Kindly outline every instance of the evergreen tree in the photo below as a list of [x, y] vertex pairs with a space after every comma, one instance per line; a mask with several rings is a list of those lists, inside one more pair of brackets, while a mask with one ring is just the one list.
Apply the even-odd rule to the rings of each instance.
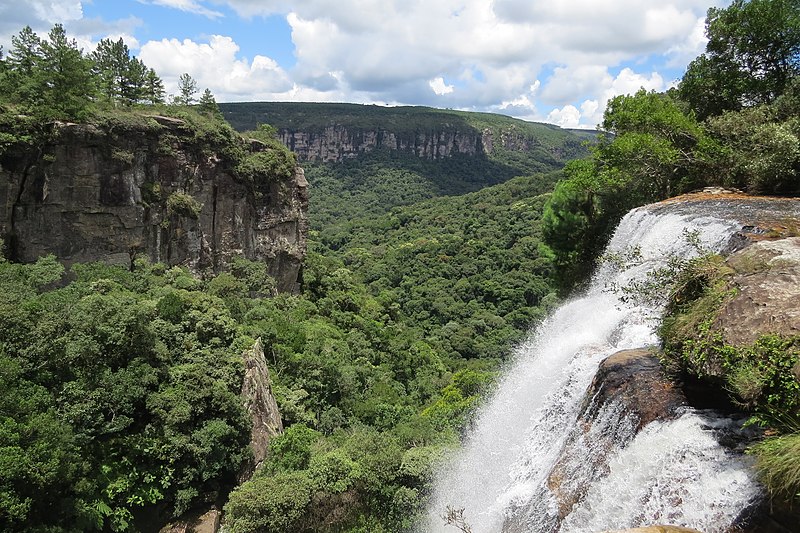
[[199, 101], [199, 107], [201, 111], [213, 115], [220, 114], [220, 110], [214, 97], [210, 90], [211, 89], [206, 88], [203, 93]]
[[[153, 70], [152, 79], [147, 79], [150, 74], [145, 64], [136, 57], [131, 57], [128, 47], [121, 38], [115, 42], [108, 39], [101, 40], [92, 56], [95, 64], [93, 72], [97, 78], [103, 98], [114, 105], [124, 105], [128, 106], [143, 102], [156, 103], [160, 100], [151, 97], [160, 81]], [[163, 84], [160, 88], [163, 94]]]
[[143, 98], [145, 101], [151, 104], [157, 104], [164, 103], [165, 92], [163, 83], [152, 68], [149, 68], [145, 77], [145, 82]]
[[125, 70], [122, 87], [121, 101], [125, 105], [132, 105], [145, 100], [148, 69], [142, 61], [134, 57], [129, 59]]
[[129, 57], [128, 49], [121, 37], [117, 42], [109, 39], [101, 39], [92, 55], [94, 63], [93, 73], [97, 78], [101, 96], [108, 102], [115, 104], [121, 100], [124, 75]]
[[88, 107], [95, 94], [94, 83], [91, 74], [91, 61], [84, 57], [75, 40], [68, 39], [62, 24], [56, 24], [48, 34], [48, 40], [41, 43], [41, 70], [35, 78], [40, 79], [39, 90], [41, 91], [43, 108], [35, 110], [49, 118], [81, 119], [87, 113]]
[[24, 102], [34, 104], [38, 94], [38, 75], [42, 59], [42, 43], [40, 37], [27, 25], [19, 34], [11, 37], [12, 47], [7, 57], [8, 74], [4, 89], [8, 92], [10, 100], [20, 103]]
[[184, 105], [191, 105], [195, 100], [194, 96], [197, 92], [197, 82], [187, 73], [183, 73], [180, 77], [178, 87], [180, 94], [176, 99], [176, 103]]

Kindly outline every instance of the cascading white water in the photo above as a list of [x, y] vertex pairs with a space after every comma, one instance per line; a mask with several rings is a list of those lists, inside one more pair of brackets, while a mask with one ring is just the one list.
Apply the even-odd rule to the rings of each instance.
[[[665, 263], [672, 255], [687, 256], [697, 251], [683, 235], [695, 231], [704, 248], [719, 251], [739, 224], [714, 217], [694, 217], [688, 214], [653, 213], [647, 208], [636, 209], [623, 218], [607, 250], [619, 254], [632, 245], [641, 250], [638, 264], [621, 271], [605, 266], [598, 271], [585, 295], [564, 304], [540, 326], [534, 336], [516, 351], [515, 358], [495, 394], [480, 411], [473, 429], [457, 459], [439, 474], [425, 531], [452, 532], [456, 530], [441, 519], [447, 507], [464, 510], [463, 515], [473, 533], [499, 533], [512, 510], [534, 506], [536, 510], [513, 529], [528, 532], [570, 531], [585, 532], [663, 522], [698, 528], [706, 532], [721, 531], [757, 494], [746, 464], [717, 445], [701, 415], [691, 412], [672, 422], [654, 423], [635, 436], [624, 428], [625, 416], [609, 411], [600, 427], [616, 436], [622, 449], [612, 452], [609, 475], [586, 471], [579, 482], [588, 484], [585, 498], [559, 524], [555, 500], [546, 481], [578, 417], [581, 401], [601, 361], [617, 351], [656, 344], [657, 340], [654, 330], [660, 310], [624, 304], [606, 287], [623, 286]], [[681, 490], [667, 488], [667, 480], [680, 484]], [[673, 477], [667, 477], [664, 466], [669, 465]]]

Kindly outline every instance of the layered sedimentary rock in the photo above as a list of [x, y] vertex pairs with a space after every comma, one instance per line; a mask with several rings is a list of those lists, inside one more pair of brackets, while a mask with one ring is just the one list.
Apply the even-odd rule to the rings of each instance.
[[235, 169], [248, 152], [271, 149], [258, 142], [248, 143], [234, 135], [211, 140], [179, 119], [151, 116], [129, 125], [54, 124], [51, 132], [38, 143], [13, 146], [0, 155], [0, 231], [6, 243], [6, 253], [14, 260], [28, 262], [46, 254], [54, 254], [67, 265], [77, 262], [98, 261], [128, 265], [138, 256], [170, 265], [184, 265], [196, 272], [218, 272], [237, 256], [267, 262], [280, 291], [293, 291], [306, 247], [307, 221], [307, 183], [300, 167], [288, 178], [257, 174], [255, 182], [241, 178]]
[[[279, 129], [279, 139], [303, 161], [338, 162], [381, 148], [393, 151], [409, 152], [423, 159], [439, 159], [451, 157], [457, 154], [473, 156], [485, 154], [489, 155], [495, 150], [501, 149], [520, 152], [530, 151], [540, 143], [537, 139], [520, 131], [509, 130], [496, 133], [491, 129], [487, 128], [483, 130], [467, 129], [463, 131], [443, 129], [400, 134], [384, 129], [362, 130], [341, 125], [331, 125], [318, 132], [287, 129]], [[551, 155], [558, 160], [565, 155], [555, 150]]]

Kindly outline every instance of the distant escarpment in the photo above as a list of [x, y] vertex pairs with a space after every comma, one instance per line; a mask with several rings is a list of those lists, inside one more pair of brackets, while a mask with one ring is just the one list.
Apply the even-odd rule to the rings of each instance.
[[276, 128], [280, 139], [288, 148], [296, 153], [300, 161], [339, 162], [379, 149], [410, 154], [429, 160], [448, 158], [457, 155], [499, 157], [505, 152], [522, 152], [553, 168], [586, 153], [582, 143], [586, 137], [551, 125], [526, 122], [501, 115], [443, 110], [421, 107], [388, 107], [347, 104], [325, 104], [258, 102], [221, 104], [220, 108], [226, 118], [238, 130], [254, 129], [259, 123], [269, 124]]
[[5, 146], [0, 153], [0, 233], [5, 241], [8, 257], [26, 263], [46, 254], [53, 254], [67, 265], [77, 262], [98, 261], [131, 266], [137, 256], [171, 265], [185, 266], [197, 273], [222, 271], [236, 256], [267, 263], [280, 291], [293, 291], [306, 248], [307, 222], [307, 184], [294, 159], [279, 143], [244, 139], [219, 119], [186, 116], [181, 119], [160, 116], [131, 114], [98, 120], [90, 124], [55, 123], [33, 136]]

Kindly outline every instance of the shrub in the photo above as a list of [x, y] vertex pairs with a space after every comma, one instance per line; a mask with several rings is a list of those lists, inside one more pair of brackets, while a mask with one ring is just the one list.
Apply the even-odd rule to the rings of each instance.
[[167, 211], [169, 215], [175, 215], [196, 220], [199, 216], [202, 206], [190, 195], [181, 191], [177, 191], [172, 193], [171, 193], [167, 200]]

